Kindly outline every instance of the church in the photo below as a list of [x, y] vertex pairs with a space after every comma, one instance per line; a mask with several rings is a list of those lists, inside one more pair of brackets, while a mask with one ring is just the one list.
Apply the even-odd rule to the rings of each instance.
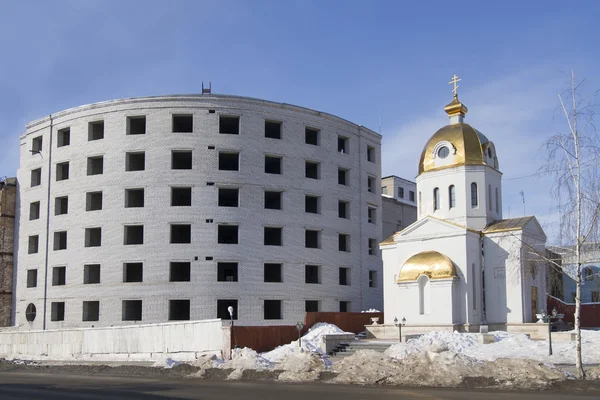
[[482, 328], [503, 329], [512, 324], [524, 324], [537, 321], [536, 314], [546, 307], [546, 266], [539, 254], [545, 250], [546, 235], [534, 216], [506, 219], [502, 215], [502, 176], [499, 159], [494, 143], [478, 130], [464, 122], [468, 109], [457, 97], [458, 79], [455, 75], [450, 83], [454, 84], [454, 98], [444, 109], [450, 119], [449, 124], [436, 131], [425, 144], [420, 157], [416, 182], [418, 220], [380, 243], [383, 261], [384, 303], [385, 326], [402, 321], [412, 328], [449, 329], [475, 333]]

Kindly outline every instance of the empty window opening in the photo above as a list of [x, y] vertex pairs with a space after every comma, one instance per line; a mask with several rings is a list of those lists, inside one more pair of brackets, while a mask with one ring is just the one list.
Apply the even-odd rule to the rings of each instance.
[[348, 179], [349, 171], [346, 169], [338, 168], [338, 184], [343, 185], [349, 185], [349, 177]]
[[102, 232], [100, 227], [95, 227], [93, 228], [86, 228], [85, 231], [85, 247], [101, 247]]
[[371, 162], [375, 162], [376, 161], [375, 156], [375, 148], [370, 146], [367, 146], [367, 161]]
[[271, 121], [265, 121], [265, 137], [268, 138], [281, 139], [282, 123], [283, 122]]
[[374, 288], [378, 287], [377, 282], [377, 271], [371, 270], [369, 270], [369, 287]]
[[497, 186], [495, 189], [495, 207], [496, 213], [499, 213], [500, 208], [499, 197], [499, 191]]
[[95, 121], [97, 122], [93, 122], [89, 123], [88, 128], [88, 140], [90, 141], [99, 140], [104, 138], [104, 121]]
[[413, 191], [409, 191], [409, 201], [413, 202], [414, 204], [415, 200], [415, 192]]
[[306, 178], [315, 179], [320, 179], [320, 163], [316, 162], [306, 161], [305, 166], [305, 174]]
[[318, 196], [305, 195], [305, 212], [309, 213], [320, 214], [320, 197]]
[[346, 234], [340, 234], [338, 235], [339, 243], [339, 251], [349, 252], [350, 250], [350, 235]]
[[127, 135], [138, 135], [146, 133], [146, 116], [134, 116], [130, 117], [127, 117]]
[[36, 220], [40, 218], [40, 203], [41, 202], [38, 201], [30, 203], [29, 218], [29, 220]]
[[174, 170], [192, 170], [192, 151], [172, 151], [172, 163], [171, 168]]
[[171, 206], [192, 206], [192, 187], [171, 187]]
[[63, 302], [52, 302], [51, 305], [51, 321], [64, 321], [65, 311], [65, 303]]
[[321, 246], [321, 242], [320, 238], [321, 232], [318, 230], [305, 230], [305, 247], [308, 248], [320, 248]]
[[143, 244], [144, 240], [144, 225], [129, 225], [124, 227], [124, 245], [138, 245]]
[[282, 319], [281, 304], [281, 300], [264, 300], [264, 320], [271, 320]]
[[264, 196], [264, 208], [267, 209], [272, 209], [281, 210], [282, 208], [282, 192], [276, 191], [265, 191]]
[[61, 231], [59, 232], [55, 232], [54, 234], [54, 238], [53, 249], [56, 250], [63, 250], [67, 249], [67, 232], [65, 231]]
[[368, 207], [368, 214], [367, 212], [368, 221], [369, 223], [376, 224], [377, 220], [377, 209], [373, 207]]
[[191, 224], [171, 224], [171, 230], [170, 243], [175, 244], [191, 243]]
[[86, 284], [99, 284], [100, 282], [100, 274], [101, 268], [100, 264], [86, 264], [88, 265], [84, 265], [84, 279], [83, 283]]
[[123, 282], [127, 283], [136, 282], [143, 282], [143, 262], [131, 262], [129, 263], [123, 263]]
[[456, 194], [455, 187], [454, 185], [450, 185], [448, 190], [449, 202], [449, 208], [454, 208], [456, 205]]
[[232, 171], [239, 171], [239, 153], [223, 152], [219, 152], [219, 170]]
[[477, 184], [473, 182], [472, 184], [471, 182], [471, 205], [473, 208], [478, 207], [478, 197]]
[[62, 147], [70, 145], [70, 128], [59, 129], [57, 136], [57, 147]]
[[368, 192], [373, 193], [375, 193], [375, 178], [370, 176], [368, 176], [367, 179], [367, 188]]
[[122, 321], [142, 321], [142, 300], [122, 300]]
[[186, 115], [172, 115], [172, 133], [193, 133], [193, 115], [188, 114]]
[[282, 282], [282, 264], [278, 263], [264, 263], [264, 282]]
[[319, 301], [317, 300], [306, 300], [305, 303], [305, 312], [319, 312]]
[[217, 273], [219, 282], [238, 282], [238, 262], [217, 262]]
[[31, 187], [35, 187], [41, 185], [41, 168], [38, 168], [31, 171], [31, 176], [30, 185]]
[[238, 244], [238, 225], [218, 225], [218, 243], [223, 244]]
[[125, 208], [131, 208], [144, 207], [145, 203], [145, 188], [135, 188], [133, 189], [125, 189]]
[[87, 176], [103, 174], [103, 156], [96, 156], [92, 157], [88, 157], [87, 162]]
[[59, 197], [55, 198], [55, 215], [63, 215], [68, 214], [68, 196], [61, 196], [63, 197]]
[[350, 302], [348, 301], [340, 301], [339, 304], [339, 312], [348, 312], [348, 311], [350, 308]]
[[83, 301], [82, 312], [82, 321], [99, 321], [99, 301]]
[[62, 286], [66, 284], [66, 268], [65, 266], [62, 266], [58, 267], [53, 267], [52, 272], [52, 286]]
[[341, 136], [338, 136], [338, 152], [346, 154], [349, 152], [349, 138]]
[[170, 282], [189, 282], [191, 279], [191, 262], [170, 262], [170, 271], [169, 278]]
[[264, 245], [278, 246], [282, 246], [282, 227], [264, 227]]
[[60, 181], [69, 179], [69, 162], [64, 162], [62, 163], [57, 163], [56, 166], [56, 181]]
[[28, 254], [33, 254], [38, 253], [39, 247], [39, 235], [32, 235], [34, 236], [29, 236], [28, 241]]
[[343, 267], [339, 267], [339, 285], [346, 286], [350, 285], [350, 268]]
[[368, 254], [371, 255], [376, 255], [377, 253], [377, 240], [373, 238], [369, 238], [368, 241]]
[[404, 188], [400, 187], [398, 189], [398, 197], [402, 199], [404, 198]]
[[145, 152], [133, 152], [129, 153], [126, 153], [126, 166], [125, 171], [141, 171], [145, 170]]
[[271, 156], [265, 156], [265, 170], [264, 168], [265, 173], [272, 174], [281, 174], [282, 172], [282, 159], [281, 157]]
[[27, 270], [27, 288], [32, 288], [37, 287], [37, 269], [29, 269], [31, 270]]
[[102, 210], [102, 192], [89, 192], [87, 193], [86, 194], [86, 211]]
[[310, 284], [317, 284], [321, 283], [320, 280], [320, 266], [316, 265], [305, 265], [305, 283]]
[[239, 207], [239, 189], [235, 188], [219, 188], [218, 197], [218, 205], [222, 207]]
[[305, 142], [306, 144], [315, 145], [319, 145], [319, 142], [320, 130], [306, 127], [305, 130]]
[[219, 118], [219, 133], [222, 134], [235, 134], [235, 135], [239, 134], [240, 119], [239, 116], [225, 116], [221, 115]]
[[169, 300], [169, 320], [171, 321], [190, 320], [190, 300]]
[[491, 184], [488, 184], [488, 207], [489, 211], [492, 211], [492, 191]]
[[[238, 317], [238, 300], [232, 299], [218, 299], [217, 302], [217, 318], [228, 320], [232, 319], [237, 321]], [[232, 306], [232, 314], [229, 313], [228, 308]]]
[[349, 206], [349, 202], [340, 200], [339, 202], [338, 200], [338, 217], [341, 218], [348, 219], [350, 214]]

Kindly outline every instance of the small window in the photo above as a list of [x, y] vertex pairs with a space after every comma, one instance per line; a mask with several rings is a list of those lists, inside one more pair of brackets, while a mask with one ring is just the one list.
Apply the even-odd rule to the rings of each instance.
[[97, 122], [93, 122], [89, 123], [88, 128], [88, 141], [90, 141], [99, 140], [104, 138], [104, 121], [95, 121]]
[[339, 267], [339, 285], [345, 286], [349, 286], [350, 284], [350, 268], [343, 267]]
[[172, 151], [172, 159], [171, 170], [192, 170], [192, 151]]
[[315, 145], [319, 145], [320, 134], [320, 130], [306, 127], [305, 130], [305, 142], [306, 144]]
[[186, 244], [191, 243], [191, 224], [171, 224], [170, 228], [171, 232], [170, 237], [170, 243], [175, 244]]
[[189, 114], [184, 115], [172, 115], [172, 133], [193, 133], [193, 115]]
[[41, 168], [38, 168], [31, 171], [31, 175], [30, 186], [33, 187], [40, 186], [41, 184]]
[[449, 148], [445, 146], [442, 147], [438, 149], [437, 156], [441, 159], [445, 159], [449, 154]]
[[388, 195], [389, 194], [388, 192], [388, 188], [387, 186], [383, 186], [381, 189], [382, 194]]
[[305, 174], [306, 178], [315, 179], [320, 179], [320, 163], [316, 162], [306, 161], [305, 164]]
[[433, 201], [434, 211], [439, 210], [440, 208], [440, 201], [439, 188], [435, 187], [433, 191]]
[[99, 321], [99, 301], [83, 301], [82, 310], [82, 321]]
[[39, 247], [39, 235], [32, 235], [34, 236], [29, 236], [28, 241], [28, 254], [34, 254], [38, 253]]
[[127, 152], [126, 155], [126, 160], [125, 171], [141, 171], [145, 170], [145, 152]]
[[375, 193], [375, 178], [370, 176], [368, 176], [367, 179], [367, 188], [368, 192], [373, 193]]
[[264, 300], [264, 320], [275, 320], [282, 319], [281, 304], [281, 300]]
[[238, 135], [240, 130], [240, 120], [239, 116], [225, 116], [221, 115], [219, 118], [219, 134], [233, 134]]
[[350, 211], [349, 202], [340, 200], [338, 202], [338, 217], [341, 218], [348, 219], [350, 215]]
[[96, 227], [94, 228], [86, 228], [85, 231], [85, 247], [101, 247], [102, 232], [100, 227]]
[[143, 282], [143, 263], [139, 262], [132, 262], [128, 263], [123, 263], [123, 282], [126, 283], [139, 282]]
[[124, 245], [139, 245], [143, 244], [144, 240], [144, 225], [128, 225], [124, 227]]
[[56, 166], [56, 181], [68, 180], [69, 178], [69, 162], [63, 162], [61, 163], [57, 163]]
[[305, 303], [305, 312], [318, 312], [319, 310], [319, 301], [317, 300], [306, 300]]
[[373, 270], [369, 270], [369, 287], [372, 288], [376, 288], [377, 286], [377, 271]]
[[52, 272], [52, 286], [62, 286], [66, 284], [66, 268], [65, 266], [62, 266], [58, 267], [53, 267]]
[[67, 248], [67, 232], [65, 231], [61, 231], [59, 232], [54, 232], [54, 240], [53, 249], [56, 250], [66, 250]]
[[415, 192], [413, 191], [409, 191], [409, 201], [414, 202], [415, 202]]
[[122, 300], [122, 321], [142, 321], [142, 300]]
[[400, 187], [398, 187], [398, 197], [402, 199], [404, 198], [404, 188]]
[[488, 184], [488, 207], [489, 211], [492, 211], [492, 191], [491, 184]]
[[265, 156], [265, 167], [264, 169], [265, 173], [272, 174], [282, 174], [282, 159], [281, 157], [271, 156]]
[[169, 282], [187, 282], [191, 281], [191, 262], [170, 262], [170, 267]]
[[[217, 302], [217, 318], [228, 320], [232, 319], [237, 321], [238, 315], [238, 301], [233, 299], [218, 299]], [[231, 306], [233, 310], [231, 315], [228, 310], [228, 309]]]
[[282, 192], [278, 191], [265, 191], [264, 194], [264, 208], [266, 209], [270, 209], [281, 210], [282, 208]]
[[103, 156], [95, 156], [93, 157], [88, 157], [87, 160], [87, 175], [89, 176], [103, 174]]
[[219, 170], [230, 171], [239, 171], [239, 153], [219, 152]]
[[37, 287], [37, 269], [29, 269], [31, 270], [27, 270], [27, 288], [32, 288]]
[[101, 268], [100, 264], [86, 264], [88, 265], [84, 265], [84, 278], [83, 283], [86, 284], [99, 284], [100, 282], [100, 274]]
[[282, 227], [264, 227], [264, 245], [275, 246], [282, 246]]
[[36, 316], [36, 308], [34, 304], [33, 303], [29, 303], [26, 309], [25, 315], [26, 313], [26, 319], [28, 322], [32, 322], [35, 320]]
[[218, 282], [238, 282], [238, 262], [217, 262], [218, 278]]
[[377, 240], [373, 238], [369, 238], [368, 241], [368, 254], [371, 255], [377, 255]]
[[281, 139], [282, 122], [270, 121], [265, 120], [265, 138]]
[[192, 206], [192, 187], [171, 187], [171, 206]]
[[370, 146], [367, 146], [367, 161], [371, 162], [375, 162], [375, 148]]
[[478, 207], [478, 197], [477, 184], [473, 182], [472, 184], [471, 182], [471, 205], [473, 208]]
[[169, 300], [169, 320], [172, 321], [190, 320], [190, 300]]
[[350, 235], [346, 234], [338, 234], [339, 247], [339, 251], [348, 252], [350, 251]]
[[41, 202], [38, 201], [30, 203], [29, 218], [29, 220], [36, 220], [40, 218], [40, 203]]
[[51, 321], [64, 321], [65, 315], [65, 303], [63, 302], [52, 302], [51, 305]]
[[339, 304], [339, 312], [348, 312], [348, 311], [350, 308], [350, 302], [348, 301], [340, 301]]
[[321, 246], [321, 232], [318, 230], [307, 230], [309, 229], [305, 230], [305, 247], [308, 248], [320, 248]]
[[455, 186], [450, 184], [448, 192], [449, 200], [449, 208], [453, 208], [456, 206], [455, 191]]
[[495, 190], [495, 207], [496, 213], [499, 213], [500, 211], [499, 192], [498, 187], [496, 187]]
[[63, 197], [59, 197], [55, 198], [55, 215], [63, 215], [68, 214], [68, 196], [61, 196]]
[[305, 283], [310, 284], [319, 284], [321, 283], [320, 278], [320, 266], [316, 265], [305, 265]]
[[139, 208], [144, 207], [145, 203], [145, 188], [136, 188], [134, 189], [125, 189], [125, 208]]
[[377, 209], [373, 207], [368, 207], [367, 218], [368, 216], [368, 223], [375, 224], [377, 223]]
[[90, 192], [86, 193], [86, 211], [89, 211], [102, 210], [102, 206], [103, 200], [102, 193], [101, 191], [99, 192]]
[[594, 279], [594, 272], [592, 267], [587, 267], [583, 269], [584, 280], [587, 281], [593, 281]]
[[278, 263], [264, 263], [264, 282], [282, 282], [282, 264]]
[[221, 207], [239, 207], [239, 189], [235, 188], [219, 188], [218, 195], [218, 205]]
[[218, 243], [223, 244], [238, 244], [238, 225], [218, 225]]
[[59, 129], [57, 136], [57, 147], [62, 147], [71, 145], [70, 144], [70, 128]]
[[338, 152], [345, 154], [347, 154], [349, 151], [349, 138], [341, 136], [338, 136]]
[[320, 197], [318, 196], [305, 195], [305, 212], [309, 213], [320, 214]]
[[146, 134], [146, 116], [134, 116], [130, 117], [127, 117], [127, 135], [137, 135]]
[[348, 184], [349, 186], [349, 172], [347, 169], [339, 168], [338, 169], [338, 184], [347, 186]]
[[591, 301], [594, 303], [599, 303], [600, 301], [600, 291], [592, 291], [591, 294]]

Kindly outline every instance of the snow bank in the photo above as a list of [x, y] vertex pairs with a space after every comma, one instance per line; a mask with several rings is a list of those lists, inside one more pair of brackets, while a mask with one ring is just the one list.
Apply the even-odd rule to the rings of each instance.
[[307, 352], [295, 352], [297, 353], [290, 354], [283, 358], [277, 366], [277, 368], [285, 371], [279, 375], [278, 380], [282, 381], [303, 382], [309, 382], [319, 379], [320, 373], [326, 369], [322, 360], [318, 355]]
[[361, 313], [377, 313], [382, 312], [376, 309], [369, 309], [365, 311], [361, 311]]

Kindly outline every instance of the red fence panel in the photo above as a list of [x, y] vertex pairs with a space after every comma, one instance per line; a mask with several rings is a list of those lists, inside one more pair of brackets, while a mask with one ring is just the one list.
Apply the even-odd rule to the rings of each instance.
[[[600, 303], [583, 303], [581, 306], [581, 328], [591, 328], [600, 327]], [[559, 314], [564, 314], [563, 322], [574, 323], [575, 303], [566, 303], [552, 296], [547, 295], [547, 310], [551, 311], [554, 307]]]

